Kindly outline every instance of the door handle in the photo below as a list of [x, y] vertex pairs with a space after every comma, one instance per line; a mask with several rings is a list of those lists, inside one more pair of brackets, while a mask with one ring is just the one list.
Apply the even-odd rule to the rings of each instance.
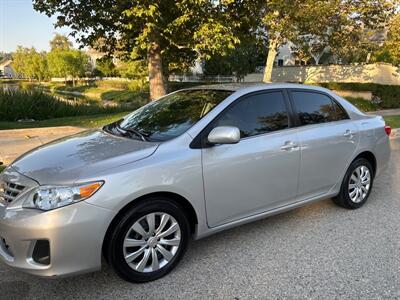
[[346, 130], [346, 132], [342, 135], [345, 137], [352, 138], [354, 136], [354, 132], [350, 130]]
[[298, 144], [295, 143], [290, 141], [287, 141], [281, 148], [281, 150], [285, 151], [289, 151], [294, 149], [298, 147]]

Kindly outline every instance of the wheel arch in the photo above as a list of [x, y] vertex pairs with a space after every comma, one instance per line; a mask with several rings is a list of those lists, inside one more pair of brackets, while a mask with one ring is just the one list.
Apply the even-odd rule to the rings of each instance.
[[158, 197], [168, 198], [182, 208], [182, 209], [188, 218], [189, 223], [192, 236], [195, 233], [196, 227], [198, 224], [198, 218], [195, 210], [191, 203], [184, 197], [176, 193], [163, 191], [165, 192], [155, 192], [144, 195], [139, 197], [125, 205], [124, 207], [119, 210], [110, 223], [105, 234], [102, 245], [102, 253], [105, 258], [108, 256], [104, 254], [107, 248], [106, 246], [110, 235], [117, 224], [117, 222], [124, 214], [135, 206], [140, 204], [148, 200], [149, 198]]
[[352, 160], [352, 162], [360, 158], [363, 158], [370, 162], [371, 165], [373, 169], [373, 173], [375, 177], [375, 175], [377, 170], [377, 161], [375, 155], [370, 151], [364, 151], [360, 153]]

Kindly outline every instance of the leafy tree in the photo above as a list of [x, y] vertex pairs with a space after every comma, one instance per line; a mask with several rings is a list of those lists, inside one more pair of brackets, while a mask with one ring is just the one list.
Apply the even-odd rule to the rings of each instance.
[[17, 73], [27, 78], [32, 79], [37, 79], [40, 81], [48, 77], [49, 75], [47, 67], [47, 60], [45, 52], [38, 53], [34, 48], [25, 48], [21, 46], [18, 46], [16, 51], [14, 52], [12, 57], [13, 59], [13, 67]]
[[262, 65], [264, 61], [264, 54], [265, 44], [260, 41], [260, 43], [251, 39], [247, 39], [242, 41], [236, 48], [229, 51], [228, 55], [224, 56], [214, 56], [205, 62], [204, 67], [204, 74], [213, 76], [218, 75], [228, 75], [226, 76], [234, 75], [239, 83], [247, 74], [255, 71], [256, 67]]
[[146, 63], [142, 60], [129, 60], [125, 61], [122, 61], [118, 63], [117, 70], [121, 77], [132, 79], [136, 79], [145, 80], [146, 77], [148, 73]]
[[362, 33], [367, 29], [382, 25], [390, 16], [394, 12], [396, 0], [322, 0], [318, 1], [310, 0], [292, 0], [288, 1], [276, 0], [268, 0], [265, 4], [262, 20], [269, 39], [269, 44], [268, 53], [264, 77], [264, 81], [268, 82], [271, 81], [271, 77], [273, 65], [279, 47], [289, 41], [294, 42], [303, 52], [307, 51], [317, 62], [324, 52], [328, 50], [335, 56], [340, 57], [353, 54], [355, 49], [359, 49], [362, 45]]
[[111, 57], [106, 56], [96, 60], [96, 71], [100, 73], [102, 77], [103, 76], [108, 77], [116, 76], [118, 73]]
[[51, 51], [60, 50], [69, 50], [72, 48], [72, 44], [66, 36], [56, 33], [54, 37], [50, 42], [50, 45]]
[[75, 79], [78, 77], [84, 76], [88, 69], [89, 64], [89, 60], [88, 56], [81, 51], [77, 50], [57, 50], [49, 52], [48, 57], [48, 62], [49, 70], [52, 76], [65, 78], [66, 82], [68, 77], [72, 77], [73, 85], [75, 85]]
[[[100, 39], [104, 40], [102, 51], [117, 52], [124, 56], [135, 60], [140, 59], [147, 59], [151, 98], [155, 99], [165, 94], [165, 80], [164, 75], [168, 74], [168, 68], [170, 64], [187, 64], [197, 58], [208, 58], [216, 54], [222, 55], [239, 43], [239, 39], [235, 35], [235, 29], [247, 18], [239, 19], [230, 13], [239, 11], [237, 7], [246, 8], [252, 4], [242, 3], [251, 1], [241, 1], [227, 0], [223, 1], [207, 0], [167, 0], [159, 1], [135, 0], [131, 1], [115, 0], [67, 1], [61, 0], [34, 0], [34, 8], [50, 16], [57, 16], [57, 26], [69, 26], [73, 31], [72, 35], [81, 43], [92, 46]], [[242, 9], [241, 14], [247, 14]]]
[[374, 59], [376, 61], [386, 62], [391, 63], [395, 65], [400, 65], [400, 14], [398, 14], [390, 21], [388, 28], [388, 32], [386, 41], [380, 49], [376, 51]]

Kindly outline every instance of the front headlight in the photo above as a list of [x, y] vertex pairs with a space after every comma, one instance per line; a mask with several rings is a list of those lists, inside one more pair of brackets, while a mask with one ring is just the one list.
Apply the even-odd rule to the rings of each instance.
[[94, 182], [72, 186], [41, 186], [36, 189], [31, 195], [23, 204], [23, 208], [34, 208], [46, 211], [50, 210], [71, 204], [84, 200], [90, 197], [97, 191], [100, 189], [104, 182], [100, 181], [101, 182]]

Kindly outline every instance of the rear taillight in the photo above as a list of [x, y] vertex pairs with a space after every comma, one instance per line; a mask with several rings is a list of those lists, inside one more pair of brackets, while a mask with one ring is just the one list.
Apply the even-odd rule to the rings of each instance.
[[392, 128], [391, 130], [391, 127], [389, 125], [385, 125], [384, 129], [387, 135], [390, 136]]

